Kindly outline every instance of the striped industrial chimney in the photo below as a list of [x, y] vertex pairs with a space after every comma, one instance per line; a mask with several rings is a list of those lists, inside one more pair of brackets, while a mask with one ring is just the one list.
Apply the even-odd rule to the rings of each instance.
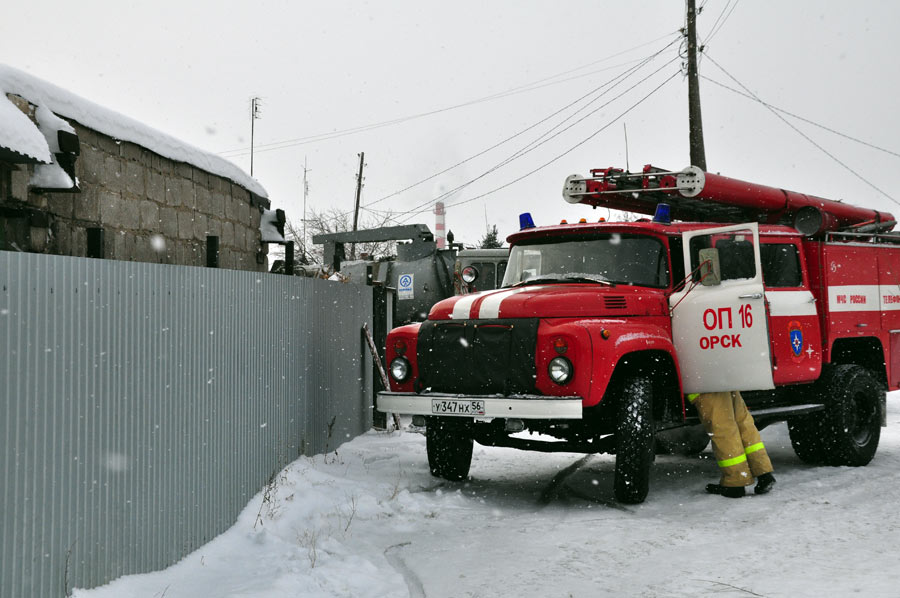
[[446, 244], [445, 217], [445, 207], [443, 202], [437, 202], [434, 208], [434, 213], [436, 217], [435, 222], [435, 237], [438, 250], [439, 249], [444, 249]]

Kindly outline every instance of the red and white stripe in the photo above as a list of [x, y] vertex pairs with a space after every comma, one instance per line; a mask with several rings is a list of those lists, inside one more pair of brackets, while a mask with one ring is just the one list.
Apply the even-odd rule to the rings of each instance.
[[532, 286], [512, 289], [502, 289], [476, 294], [462, 296], [454, 303], [450, 319], [495, 319], [500, 317], [503, 302], [515, 295], [528, 291], [535, 291], [544, 287]]
[[435, 234], [437, 249], [444, 249], [446, 244], [445, 223], [445, 207], [443, 202], [437, 202], [434, 208], [434, 212], [436, 216], [435, 225], [436, 232]]
[[816, 316], [817, 312], [815, 299], [810, 291], [766, 291], [765, 293], [769, 306], [769, 314], [774, 317], [783, 316]]

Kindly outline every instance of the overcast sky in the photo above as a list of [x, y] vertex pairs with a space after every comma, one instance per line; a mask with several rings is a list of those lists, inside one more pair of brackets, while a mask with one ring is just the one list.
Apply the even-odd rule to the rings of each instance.
[[[157, 0], [153, 2], [31, 0], [0, 24], [0, 60], [233, 161], [250, 172], [250, 97], [262, 97], [261, 119], [256, 121], [254, 175], [268, 191], [273, 205], [301, 219], [303, 160], [309, 167], [309, 207], [352, 210], [359, 151], [366, 154], [364, 207], [394, 211], [400, 221], [434, 223], [430, 209], [413, 217], [402, 212], [427, 206], [441, 193], [482, 177], [447, 198], [447, 224], [460, 241], [477, 242], [487, 223], [497, 224], [503, 237], [517, 229], [519, 212], [531, 211], [539, 225], [569, 218], [606, 216], [606, 211], [564, 204], [560, 193], [565, 176], [600, 167], [626, 165], [623, 123], [627, 126], [631, 170], [648, 163], [677, 170], [688, 165], [686, 81], [679, 70], [677, 31], [685, 24], [683, 1], [468, 1], [390, 0], [359, 2]], [[891, 184], [900, 154], [900, 120], [896, 119], [900, 9], [899, 2], [697, 0], [704, 6], [698, 29], [708, 55], [700, 64], [701, 75], [735, 88], [745, 86], [765, 102], [890, 152], [868, 147], [789, 116], [784, 117], [825, 150], [826, 154], [758, 103], [701, 79], [708, 169], [722, 174], [900, 214], [900, 192]], [[318, 136], [396, 120], [403, 122], [325, 139]], [[467, 162], [402, 193], [386, 197], [470, 158]], [[545, 142], [500, 167], [508, 158], [540, 139]], [[637, 69], [642, 58], [658, 57]]]

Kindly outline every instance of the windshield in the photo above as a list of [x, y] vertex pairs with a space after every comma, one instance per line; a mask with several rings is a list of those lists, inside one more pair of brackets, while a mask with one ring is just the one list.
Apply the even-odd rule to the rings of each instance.
[[603, 282], [663, 288], [668, 286], [669, 281], [666, 252], [661, 241], [654, 237], [631, 235], [607, 234], [581, 238], [538, 240], [532, 243], [521, 243], [512, 247], [506, 273], [502, 283], [504, 287], [533, 282]]

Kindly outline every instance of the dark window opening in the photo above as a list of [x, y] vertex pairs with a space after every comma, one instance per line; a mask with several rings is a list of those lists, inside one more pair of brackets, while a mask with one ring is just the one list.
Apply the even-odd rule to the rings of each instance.
[[690, 244], [691, 265], [694, 281], [699, 281], [699, 253], [701, 249], [714, 248], [718, 250], [721, 280], [753, 279], [756, 275], [756, 268], [752, 237], [749, 231], [735, 231], [726, 233], [719, 233], [712, 235], [704, 235], [692, 238]]
[[686, 276], [684, 269], [683, 246], [683, 242], [681, 237], [670, 237], [669, 241], [671, 262], [672, 264], [673, 282], [676, 286], [676, 289], [680, 288]]
[[718, 250], [722, 280], [746, 279], [754, 278], [756, 274], [755, 265], [755, 257], [752, 242], [744, 240], [722, 239], [716, 242], [715, 246]]
[[475, 291], [482, 291], [497, 289], [497, 284], [495, 272], [495, 264], [491, 262], [475, 262], [470, 265], [479, 273], [477, 277], [470, 287]]
[[0, 202], [4, 202], [12, 199], [12, 173], [15, 167], [3, 162], [0, 162]]
[[802, 287], [802, 274], [800, 266], [798, 248], [793, 244], [761, 244], [760, 248], [764, 283], [766, 287]]

